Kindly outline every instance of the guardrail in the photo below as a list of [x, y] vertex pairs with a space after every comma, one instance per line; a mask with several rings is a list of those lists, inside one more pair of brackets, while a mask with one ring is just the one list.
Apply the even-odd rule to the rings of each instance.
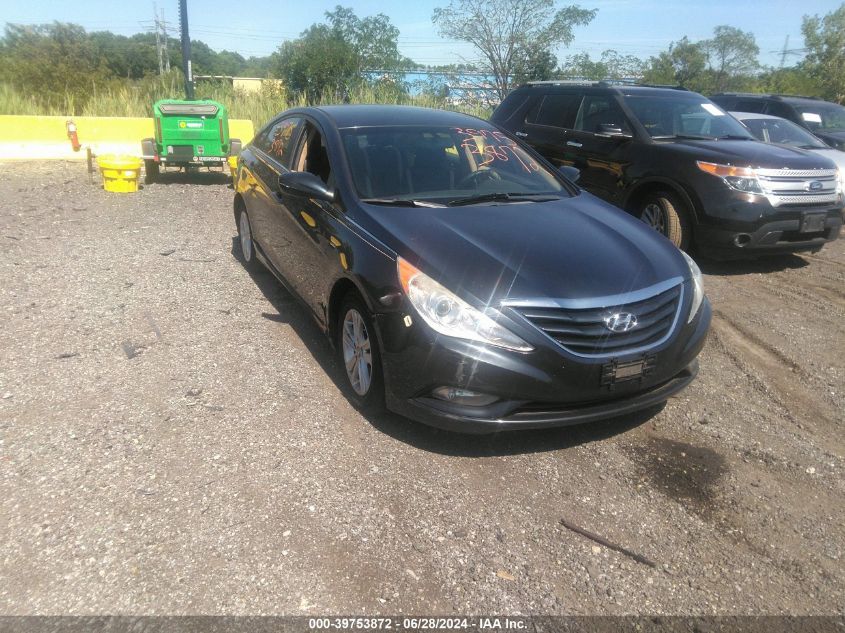
[[[86, 149], [90, 148], [96, 156], [111, 153], [141, 156], [141, 139], [154, 136], [153, 119], [144, 117], [85, 117], [10, 115], [0, 115], [0, 160], [31, 160], [35, 159], [86, 160]], [[229, 119], [230, 137], [241, 139], [244, 145], [254, 137], [254, 129], [251, 120]], [[77, 134], [81, 150], [75, 152], [68, 136], [67, 123], [71, 118], [76, 125]]]

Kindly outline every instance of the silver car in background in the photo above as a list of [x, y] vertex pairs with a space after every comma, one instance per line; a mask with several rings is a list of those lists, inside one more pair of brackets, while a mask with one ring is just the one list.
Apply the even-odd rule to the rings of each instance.
[[839, 171], [839, 179], [845, 190], [845, 152], [831, 147], [808, 131], [800, 126], [784, 118], [764, 114], [733, 111], [729, 113], [737, 119], [760, 141], [806, 150], [830, 159], [835, 163]]

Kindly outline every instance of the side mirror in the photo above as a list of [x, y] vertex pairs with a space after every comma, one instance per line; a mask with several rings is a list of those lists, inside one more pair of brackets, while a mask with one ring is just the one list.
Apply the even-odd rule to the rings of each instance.
[[573, 183], [577, 182], [580, 176], [580, 170], [574, 166], [568, 165], [563, 165], [559, 167], [560, 173], [566, 178]]
[[279, 186], [281, 191], [288, 194], [298, 196], [333, 202], [335, 197], [334, 192], [317, 176], [309, 172], [287, 172], [279, 175]]
[[632, 138], [632, 133], [624, 132], [622, 128], [615, 124], [609, 123], [603, 123], [598, 126], [596, 134], [600, 136], [619, 138]]

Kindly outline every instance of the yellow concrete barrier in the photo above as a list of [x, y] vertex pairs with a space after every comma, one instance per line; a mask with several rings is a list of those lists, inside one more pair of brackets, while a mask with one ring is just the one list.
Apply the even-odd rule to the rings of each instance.
[[[118, 154], [141, 155], [140, 140], [154, 136], [153, 119], [144, 117], [87, 117], [0, 115], [0, 160], [14, 159], [45, 159], [86, 160], [86, 147], [91, 147], [93, 154]], [[254, 129], [251, 120], [230, 119], [230, 138], [239, 138], [244, 145], [253, 139]], [[83, 148], [78, 152], [74, 152], [66, 131], [66, 122], [70, 118], [77, 126], [78, 139]]]

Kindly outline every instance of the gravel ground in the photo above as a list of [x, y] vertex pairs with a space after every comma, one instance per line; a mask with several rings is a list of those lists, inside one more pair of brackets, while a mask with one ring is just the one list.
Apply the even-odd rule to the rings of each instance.
[[[0, 371], [0, 614], [273, 614], [378, 613], [633, 614], [845, 614], [843, 408], [845, 404], [845, 239], [815, 255], [791, 256], [754, 263], [703, 266], [716, 315], [697, 382], [665, 406], [634, 417], [578, 428], [474, 438], [439, 432], [391, 415], [363, 418], [343, 397], [329, 347], [305, 311], [266, 273], [248, 274], [233, 255], [232, 193], [225, 179], [205, 174], [191, 182], [176, 175], [133, 195], [109, 194], [89, 184], [82, 164], [0, 164], [0, 287], [3, 328]], [[565, 528], [563, 518], [655, 561], [654, 569]]]

